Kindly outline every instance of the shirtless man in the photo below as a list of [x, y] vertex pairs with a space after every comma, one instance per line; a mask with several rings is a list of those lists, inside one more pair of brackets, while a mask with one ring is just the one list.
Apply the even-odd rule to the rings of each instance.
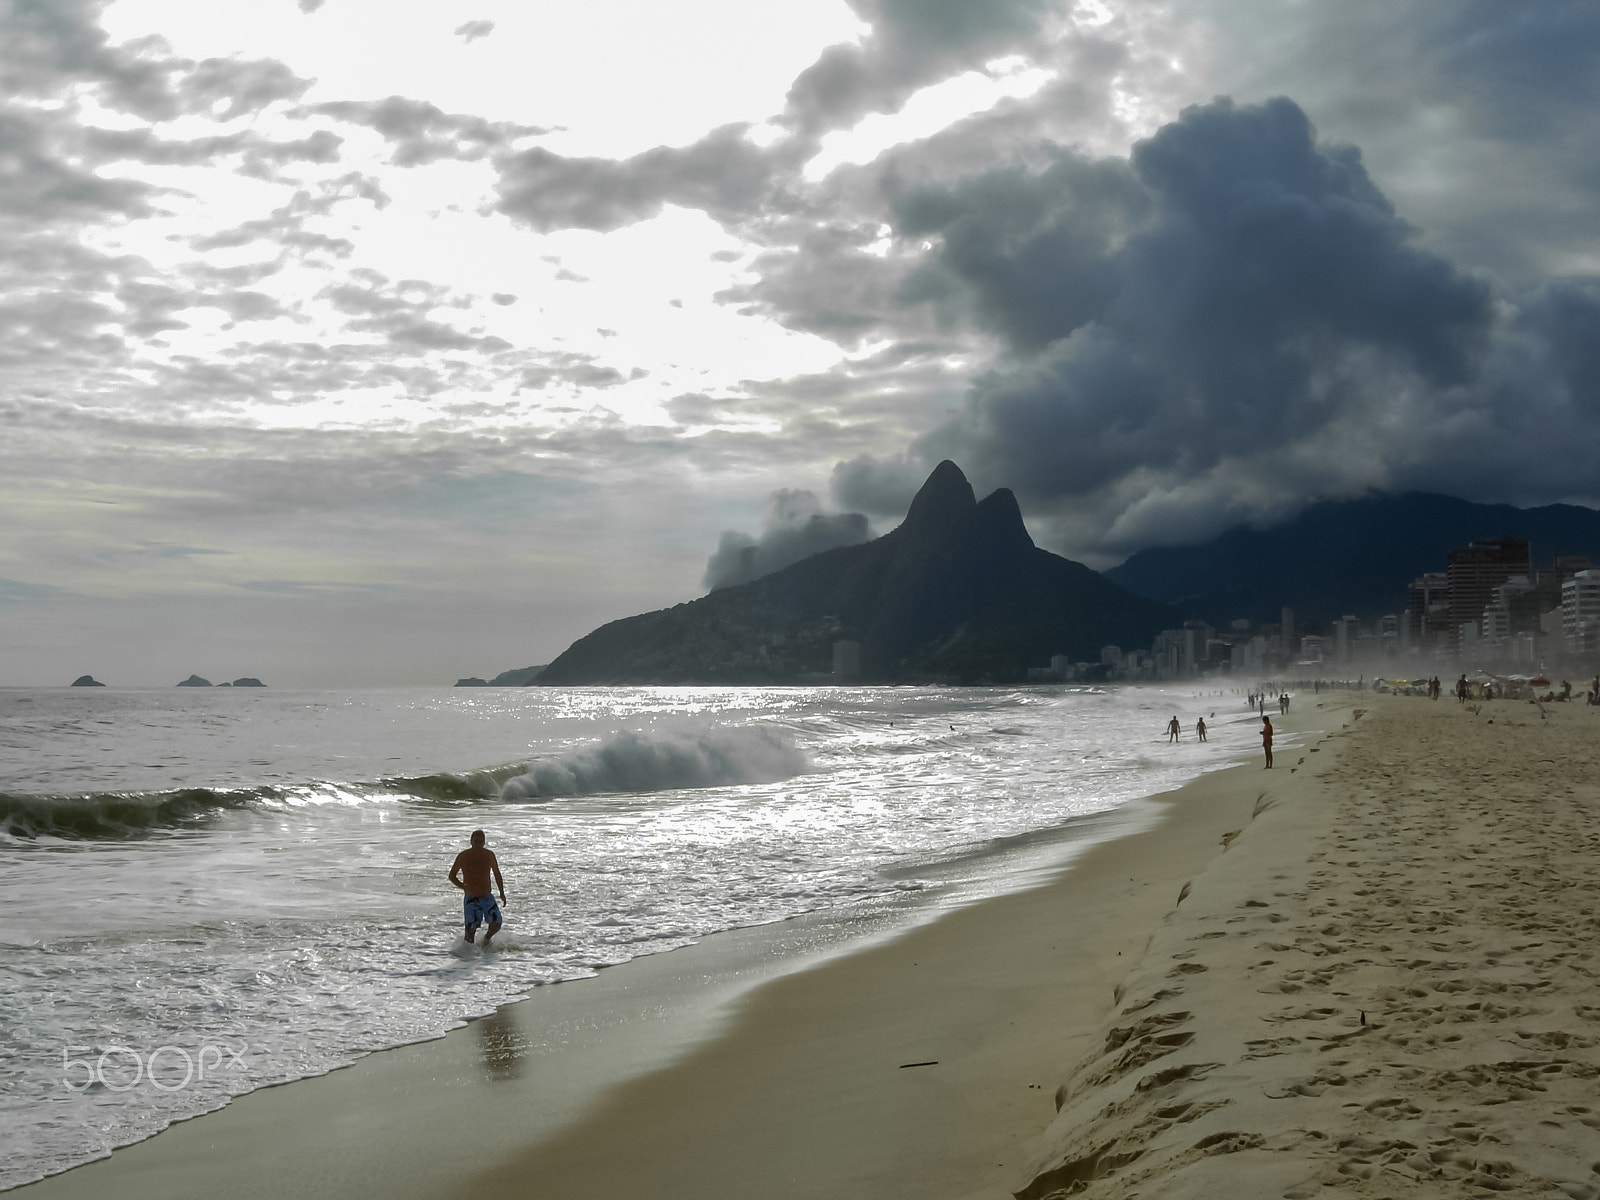
[[465, 941], [472, 943], [479, 925], [486, 923], [488, 927], [483, 945], [487, 950], [493, 937], [502, 927], [501, 914], [491, 890], [491, 876], [499, 892], [500, 903], [505, 903], [504, 884], [495, 854], [486, 848], [484, 831], [478, 830], [471, 834], [471, 846], [456, 856], [448, 875], [450, 881], [464, 892]]
[[1270, 718], [1263, 716], [1262, 736], [1265, 759], [1265, 768], [1270, 769], [1273, 764], [1272, 742], [1274, 733]]

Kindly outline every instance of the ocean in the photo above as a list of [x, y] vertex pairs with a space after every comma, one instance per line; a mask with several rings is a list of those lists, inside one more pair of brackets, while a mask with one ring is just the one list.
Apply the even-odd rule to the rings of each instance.
[[[823, 910], [893, 908], [909, 920], [958, 891], [968, 899], [1018, 878], [1002, 867], [1042, 834], [1056, 860], [1069, 853], [1078, 824], [1259, 752], [1257, 726], [1241, 696], [1180, 688], [493, 688], [306, 691], [267, 689], [0, 689], [0, 1188], [12, 1187], [108, 1153], [255, 1088], [324, 1073], [378, 1049], [435, 1037], [533, 989], [725, 931]], [[482, 827], [506, 877], [505, 928], [490, 953], [462, 943], [460, 894], [445, 878], [452, 859]], [[1169, 746], [1164, 729], [1176, 712], [1184, 740]], [[1207, 716], [1210, 743], [1196, 742], [1193, 719]]]

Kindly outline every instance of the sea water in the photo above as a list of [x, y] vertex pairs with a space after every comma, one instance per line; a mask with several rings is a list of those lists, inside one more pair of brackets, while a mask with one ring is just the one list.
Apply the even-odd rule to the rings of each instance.
[[[1257, 726], [1239, 698], [1165, 689], [733, 688], [500, 688], [313, 692], [260, 689], [0, 689], [0, 1189], [89, 1160], [257, 1087], [323, 1073], [377, 1049], [434, 1037], [541, 984], [584, 978], [604, 966], [683, 946], [711, 933], [838, 907], [932, 898], [959, 874], [981, 890], [991, 849], [1170, 788], [1258, 749]], [[460, 895], [445, 873], [474, 828], [484, 828], [506, 878], [505, 928], [489, 953], [462, 943]], [[1183, 742], [1167, 745], [1166, 722], [1182, 713]], [[1193, 719], [1211, 723], [1210, 744], [1195, 741]]]

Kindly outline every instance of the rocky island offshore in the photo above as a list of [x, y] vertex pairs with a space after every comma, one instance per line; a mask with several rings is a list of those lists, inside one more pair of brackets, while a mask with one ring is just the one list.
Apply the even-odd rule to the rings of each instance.
[[979, 502], [961, 469], [947, 460], [937, 467], [917, 494], [902, 525], [874, 541], [825, 551], [749, 583], [725, 588], [688, 603], [608, 623], [574, 643], [539, 674], [540, 685], [602, 684], [799, 683], [833, 679], [877, 683], [1006, 683], [1019, 681], [1056, 655], [1091, 658], [1107, 643], [1144, 644], [1176, 619], [1168, 605], [1136, 596], [1091, 569], [1034, 546], [1011, 490], [999, 489]]

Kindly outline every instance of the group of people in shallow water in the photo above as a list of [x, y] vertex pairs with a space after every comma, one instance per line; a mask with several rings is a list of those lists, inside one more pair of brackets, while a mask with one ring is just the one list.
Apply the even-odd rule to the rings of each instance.
[[[1265, 706], [1268, 701], [1266, 693], [1261, 693], [1250, 693], [1247, 699], [1247, 705], [1253, 709], [1257, 709], [1265, 717]], [[1280, 692], [1273, 701], [1277, 706], [1281, 715], [1287, 714], [1290, 704], [1290, 695], [1286, 692]]]
[[[1270, 769], [1273, 763], [1272, 744], [1274, 732], [1270, 718], [1265, 713], [1265, 701], [1264, 694], [1250, 693], [1247, 704], [1253, 709], [1259, 708], [1261, 712], [1262, 728], [1261, 732], [1266, 768]], [[1170, 744], [1179, 742], [1182, 728], [1179, 718], [1175, 713], [1166, 727]], [[1205, 720], [1202, 716], [1195, 721], [1195, 734], [1200, 742], [1207, 742], [1207, 728]], [[1280, 693], [1276, 700], [1281, 716], [1289, 710], [1290, 698], [1287, 693]], [[1214, 711], [1210, 716], [1215, 717]]]

